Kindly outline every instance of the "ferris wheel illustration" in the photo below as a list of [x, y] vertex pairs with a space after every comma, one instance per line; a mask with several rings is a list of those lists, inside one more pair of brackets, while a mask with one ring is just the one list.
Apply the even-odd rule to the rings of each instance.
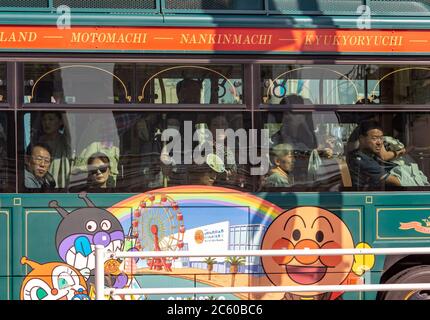
[[[140, 246], [139, 250], [154, 251], [180, 251], [184, 246], [184, 241], [185, 227], [182, 213], [177, 203], [172, 198], [165, 194], [145, 194], [138, 208], [134, 209], [132, 225], [133, 231], [133, 236], [139, 240]], [[161, 270], [172, 271], [172, 264], [175, 257], [164, 257], [160, 258], [148, 258], [147, 261], [150, 270]]]

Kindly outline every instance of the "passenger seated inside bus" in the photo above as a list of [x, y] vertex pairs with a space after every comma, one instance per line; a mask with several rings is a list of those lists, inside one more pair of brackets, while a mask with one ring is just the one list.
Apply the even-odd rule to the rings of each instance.
[[68, 186], [71, 167], [70, 163], [71, 155], [71, 149], [69, 139], [67, 135], [63, 119], [63, 113], [56, 111], [49, 111], [41, 113], [41, 134], [36, 141], [45, 143], [50, 147], [52, 160], [49, 168], [49, 172], [53, 177], [55, 179], [57, 188], [65, 188]]
[[[168, 145], [174, 142], [183, 147], [184, 143], [181, 133], [181, 121], [172, 114], [166, 114], [164, 122], [166, 123], [161, 125], [161, 129], [171, 129], [172, 139], [168, 141], [161, 141], [160, 165], [163, 178], [163, 186], [170, 186], [183, 185], [186, 180], [186, 166], [181, 163], [183, 155], [183, 152], [182, 148], [175, 149], [172, 145]], [[169, 147], [173, 147], [174, 148], [168, 151]]]
[[[217, 178], [215, 184], [217, 186], [243, 189], [247, 184], [251, 183], [249, 177], [249, 167], [245, 164], [239, 164], [236, 158], [240, 150], [247, 152], [245, 148], [240, 149], [240, 143], [243, 147], [248, 142], [242, 139], [243, 137], [237, 129], [243, 129], [243, 115], [239, 114], [233, 113], [228, 117], [224, 114], [219, 113], [199, 114], [196, 119], [195, 134], [198, 140], [194, 146], [193, 150], [200, 151], [201, 156], [209, 152], [217, 155], [224, 168], [222, 172], [218, 172]], [[229, 132], [232, 136], [228, 137]]]
[[37, 189], [40, 191], [46, 191], [55, 188], [56, 184], [54, 179], [48, 170], [51, 163], [51, 152], [49, 146], [45, 144], [41, 143], [36, 143], [36, 144], [28, 146], [25, 159], [24, 184], [26, 188], [31, 189]]
[[[348, 164], [351, 175], [353, 187], [360, 189], [379, 188], [385, 185], [392, 186], [401, 186], [399, 178], [389, 173], [396, 165], [392, 162], [387, 161], [388, 154], [384, 146], [384, 137], [382, 128], [376, 121], [365, 121], [360, 124], [359, 131], [359, 147], [348, 155]], [[390, 153], [395, 155], [395, 152], [388, 152]]]
[[113, 180], [110, 175], [110, 162], [109, 158], [106, 154], [102, 153], [95, 153], [89, 157], [87, 164], [88, 168], [88, 181], [87, 185], [89, 190], [94, 189], [92, 190], [99, 189], [103, 189], [114, 186]]
[[201, 95], [202, 85], [200, 81], [185, 78], [177, 83], [176, 88], [176, 92], [179, 104], [201, 104]]
[[[351, 181], [345, 158], [345, 146], [347, 139], [356, 126], [355, 121], [351, 119], [342, 120], [342, 114], [336, 112], [326, 111], [310, 113], [311, 112], [299, 112], [286, 111], [282, 112], [272, 112], [268, 114], [263, 127], [268, 130], [271, 136], [269, 144], [272, 146], [283, 143], [290, 144], [294, 150], [295, 161], [292, 176], [294, 176], [294, 187], [297, 189], [315, 189], [329, 191], [338, 191], [345, 187], [351, 187]], [[300, 96], [294, 96], [297, 102], [301, 101]], [[271, 163], [274, 167], [273, 159]]]
[[279, 144], [272, 148], [271, 153], [271, 162], [275, 165], [270, 171], [268, 177], [264, 181], [264, 187], [270, 188], [273, 187], [291, 187], [294, 183], [294, 179], [292, 173], [294, 166], [295, 160], [293, 147], [289, 144]]
[[[282, 118], [282, 124], [280, 130], [271, 139], [274, 145], [281, 143], [287, 143], [292, 145], [295, 151], [295, 164], [294, 169], [295, 185], [317, 186], [322, 189], [331, 190], [335, 191], [342, 187], [342, 177], [340, 165], [343, 160], [343, 144], [338, 137], [333, 135], [330, 130], [334, 130], [340, 127], [337, 119], [334, 114], [329, 112], [323, 113], [300, 112], [284, 111]], [[292, 94], [282, 98], [280, 103], [289, 105], [294, 104], [306, 104], [305, 99], [298, 95]]]
[[[285, 143], [289, 144], [293, 147], [295, 154], [294, 176], [296, 182], [307, 184], [311, 183], [313, 179], [309, 179], [308, 170], [310, 156], [312, 151], [317, 148], [315, 133], [314, 122], [311, 113], [295, 112], [288, 110], [283, 112], [281, 120], [282, 124], [278, 132], [271, 137], [271, 145], [274, 146]], [[294, 94], [283, 97], [279, 104], [289, 105], [304, 104], [304, 100], [301, 96]]]
[[119, 172], [118, 168], [120, 151], [119, 146], [119, 136], [115, 116], [111, 113], [98, 113], [90, 114], [82, 113], [75, 117], [76, 133], [74, 147], [76, 150], [77, 155], [72, 168], [69, 187], [74, 188], [86, 183], [87, 177], [87, 169], [88, 159], [94, 154], [99, 152], [108, 156], [110, 164], [110, 176], [115, 187], [116, 185]]
[[114, 183], [112, 178], [110, 175], [110, 161], [108, 156], [103, 153], [100, 152], [92, 154], [88, 159], [87, 164], [87, 180], [86, 184], [75, 187], [70, 190], [72, 192], [76, 192], [85, 191], [96, 192], [107, 191], [108, 188], [114, 187]]

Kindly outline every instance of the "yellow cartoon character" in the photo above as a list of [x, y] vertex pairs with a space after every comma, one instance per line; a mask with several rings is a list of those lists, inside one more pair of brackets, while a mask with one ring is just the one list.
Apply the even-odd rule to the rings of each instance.
[[89, 300], [87, 293], [86, 283], [83, 277], [76, 268], [61, 262], [51, 262], [43, 264], [40, 264], [30, 260], [23, 256], [20, 263], [29, 265], [33, 269], [25, 278], [21, 286], [20, 299], [23, 300]]
[[[324, 209], [316, 207], [297, 207], [281, 214], [274, 220], [265, 233], [262, 243], [262, 249], [268, 250], [273, 249], [341, 249], [354, 248], [352, 235], [345, 223], [334, 214]], [[361, 276], [365, 271], [371, 269], [374, 263], [374, 255], [358, 255], [316, 256], [279, 256], [262, 258], [263, 267], [270, 281], [277, 286], [312, 285], [339, 285], [357, 282], [357, 276]], [[304, 292], [288, 293], [284, 294], [284, 299], [298, 300], [303, 299], [337, 299], [342, 293]], [[360, 248], [370, 247], [366, 244], [360, 243], [355, 247]]]

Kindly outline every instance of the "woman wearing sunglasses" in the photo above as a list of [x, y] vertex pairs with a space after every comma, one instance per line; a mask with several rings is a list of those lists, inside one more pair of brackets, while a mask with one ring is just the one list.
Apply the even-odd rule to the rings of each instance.
[[105, 189], [110, 187], [110, 179], [109, 179], [111, 171], [110, 170], [110, 162], [109, 158], [106, 154], [98, 152], [90, 156], [87, 162], [88, 174], [87, 187], [90, 189]]

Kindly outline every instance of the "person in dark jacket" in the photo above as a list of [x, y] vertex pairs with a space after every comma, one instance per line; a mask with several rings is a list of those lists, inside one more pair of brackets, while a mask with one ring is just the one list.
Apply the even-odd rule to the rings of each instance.
[[41, 143], [37, 143], [28, 147], [25, 161], [26, 165], [24, 176], [24, 184], [26, 188], [31, 189], [39, 189], [43, 190], [55, 188], [56, 184], [54, 179], [48, 171], [52, 160], [51, 157], [51, 152], [48, 145]]

